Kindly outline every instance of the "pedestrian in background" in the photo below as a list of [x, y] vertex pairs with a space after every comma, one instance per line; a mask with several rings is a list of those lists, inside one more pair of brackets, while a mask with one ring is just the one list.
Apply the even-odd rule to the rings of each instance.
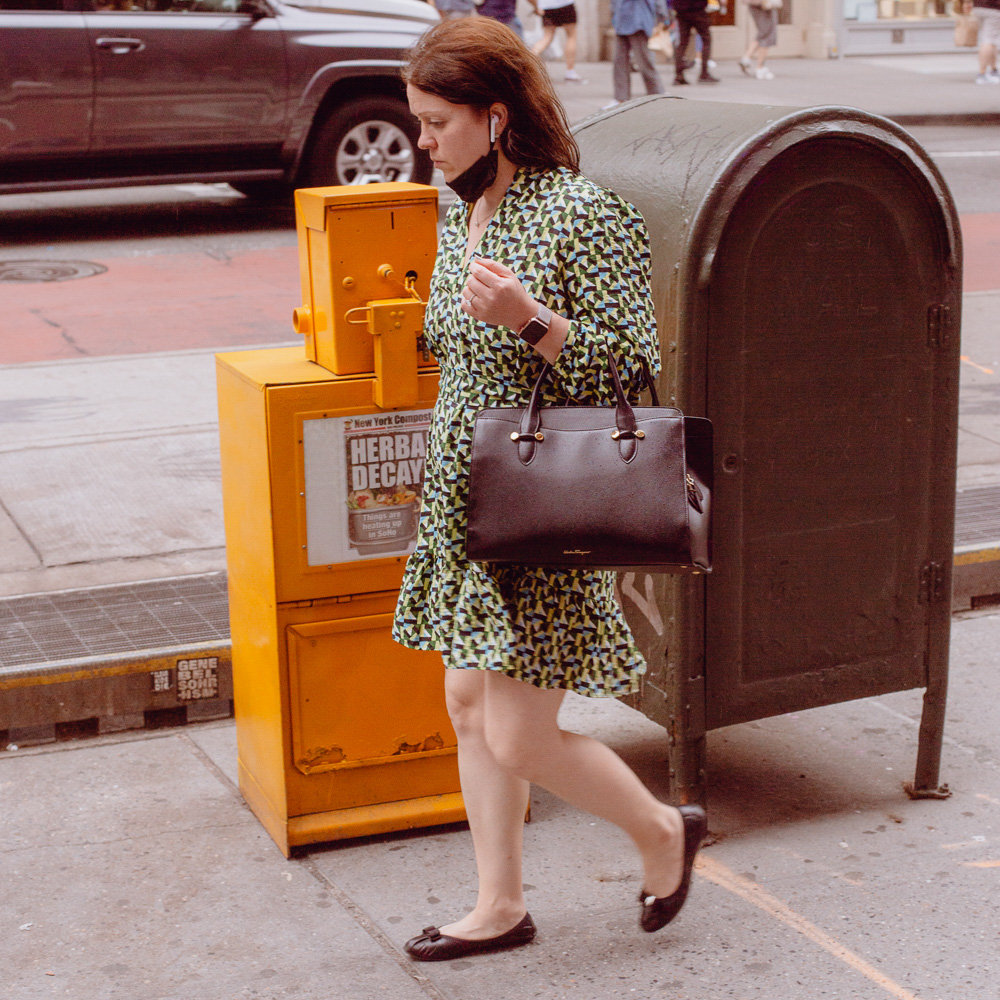
[[543, 34], [533, 48], [534, 53], [540, 56], [554, 41], [556, 29], [561, 27], [565, 33], [564, 57], [566, 68], [564, 77], [566, 81], [583, 83], [587, 82], [575, 71], [575, 63], [577, 43], [576, 25], [578, 20], [575, 5], [572, 1], [568, 3], [564, 0], [531, 0], [535, 13], [542, 18]]
[[568, 689], [589, 697], [616, 697], [636, 690], [646, 665], [615, 597], [615, 572], [470, 562], [465, 538], [473, 424], [483, 406], [526, 406], [546, 361], [552, 366], [542, 405], [608, 403], [615, 398], [603, 375], [608, 351], [615, 353], [628, 396], [637, 400], [644, 383], [643, 364], [659, 370], [660, 356], [650, 285], [650, 240], [642, 216], [633, 206], [580, 174], [578, 149], [545, 67], [513, 33], [487, 17], [437, 23], [413, 46], [404, 69], [409, 107], [420, 124], [420, 142], [459, 197], [445, 219], [427, 303], [424, 334], [441, 367], [440, 388], [429, 432], [424, 498], [415, 550], [407, 561], [392, 630], [395, 640], [410, 648], [439, 650], [443, 657], [445, 701], [457, 736], [459, 773], [478, 874], [478, 896], [473, 910], [444, 927], [429, 927], [404, 945], [414, 961], [441, 961], [528, 945], [536, 928], [526, 910], [522, 861], [524, 820], [532, 781], [574, 806], [620, 826], [633, 840], [645, 871], [638, 918], [643, 931], [654, 932], [677, 916], [689, 892], [693, 860], [706, 831], [705, 813], [694, 804], [676, 808], [659, 801], [612, 749], [591, 738], [559, 728], [558, 711]]
[[769, 80], [774, 78], [773, 73], [765, 66], [768, 49], [777, 44], [778, 12], [782, 6], [784, 0], [747, 0], [747, 6], [752, 18], [756, 32], [756, 40], [749, 45], [745, 53], [739, 60], [739, 65], [744, 74], [760, 80]]
[[479, 15], [489, 17], [511, 28], [519, 38], [523, 38], [523, 27], [520, 20], [516, 14], [516, 0], [483, 0], [478, 9]]
[[613, 70], [614, 102], [604, 107], [610, 107], [631, 99], [631, 68], [633, 60], [645, 83], [647, 94], [664, 94], [663, 83], [652, 59], [648, 44], [654, 29], [665, 24], [668, 16], [665, 0], [612, 0], [612, 23], [616, 36], [616, 45]]
[[720, 81], [710, 71], [709, 65], [711, 58], [711, 39], [709, 15], [707, 11], [708, 0], [673, 0], [673, 8], [676, 16], [678, 28], [678, 43], [675, 49], [675, 70], [674, 85], [684, 85], [688, 83], [684, 75], [685, 64], [684, 59], [692, 31], [696, 31], [701, 41], [701, 70], [698, 80], [703, 83], [716, 83]]
[[1000, 84], [1000, 75], [997, 68], [997, 52], [1000, 45], [1000, 0], [974, 0], [973, 4], [966, 0], [965, 9], [973, 14], [977, 20], [979, 45], [978, 53], [979, 61], [979, 74], [975, 79], [976, 84]]
[[443, 20], [469, 17], [474, 15], [476, 9], [474, 0], [428, 0], [437, 11]]

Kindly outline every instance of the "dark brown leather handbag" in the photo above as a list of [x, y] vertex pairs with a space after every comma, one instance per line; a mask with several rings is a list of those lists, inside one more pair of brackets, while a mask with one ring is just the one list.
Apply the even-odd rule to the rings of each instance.
[[527, 407], [483, 409], [477, 416], [473, 435], [468, 503], [467, 557], [475, 562], [664, 573], [706, 573], [711, 571], [710, 536], [713, 458], [712, 427], [708, 419], [685, 416], [679, 409], [660, 406], [647, 368], [647, 383], [653, 395], [652, 407], [632, 406], [625, 396], [615, 362], [609, 351], [607, 361], [617, 406], [540, 407], [541, 390], [551, 366], [542, 367]]

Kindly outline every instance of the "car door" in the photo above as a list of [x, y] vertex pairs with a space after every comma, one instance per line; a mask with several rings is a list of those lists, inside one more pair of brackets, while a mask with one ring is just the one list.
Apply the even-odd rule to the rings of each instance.
[[89, 142], [93, 96], [93, 75], [90, 50], [82, 14], [67, 9], [74, 0], [0, 0], [0, 156], [4, 161], [36, 159], [41, 155], [77, 155], [86, 151]]
[[91, 148], [93, 152], [203, 152], [207, 150], [275, 146], [285, 137], [287, 76], [283, 36], [277, 21], [262, 3], [251, 8], [240, 0], [91, 0], [93, 8], [86, 16], [95, 69], [95, 109]]

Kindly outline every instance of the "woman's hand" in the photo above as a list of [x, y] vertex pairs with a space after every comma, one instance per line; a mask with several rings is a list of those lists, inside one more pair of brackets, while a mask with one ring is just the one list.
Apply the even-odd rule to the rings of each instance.
[[509, 268], [498, 262], [481, 258], [473, 258], [470, 268], [470, 274], [462, 293], [462, 310], [475, 319], [493, 326], [505, 326], [517, 333], [537, 314], [538, 303], [528, 295], [516, 274]]

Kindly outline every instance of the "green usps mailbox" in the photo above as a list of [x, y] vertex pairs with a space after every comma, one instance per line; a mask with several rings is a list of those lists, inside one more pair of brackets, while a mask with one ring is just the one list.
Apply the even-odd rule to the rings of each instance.
[[621, 576], [622, 602], [651, 667], [635, 706], [670, 732], [671, 793], [679, 801], [705, 800], [705, 732], [760, 718], [900, 690], [925, 688], [913, 797], [947, 796], [938, 784], [948, 664], [957, 439], [961, 247], [957, 215], [946, 185], [929, 157], [905, 131], [887, 120], [853, 109], [734, 105], [653, 97], [587, 120], [575, 129], [585, 173], [638, 206], [651, 234], [654, 294], [664, 362], [660, 398], [713, 421], [715, 437], [714, 570], [710, 577]]

